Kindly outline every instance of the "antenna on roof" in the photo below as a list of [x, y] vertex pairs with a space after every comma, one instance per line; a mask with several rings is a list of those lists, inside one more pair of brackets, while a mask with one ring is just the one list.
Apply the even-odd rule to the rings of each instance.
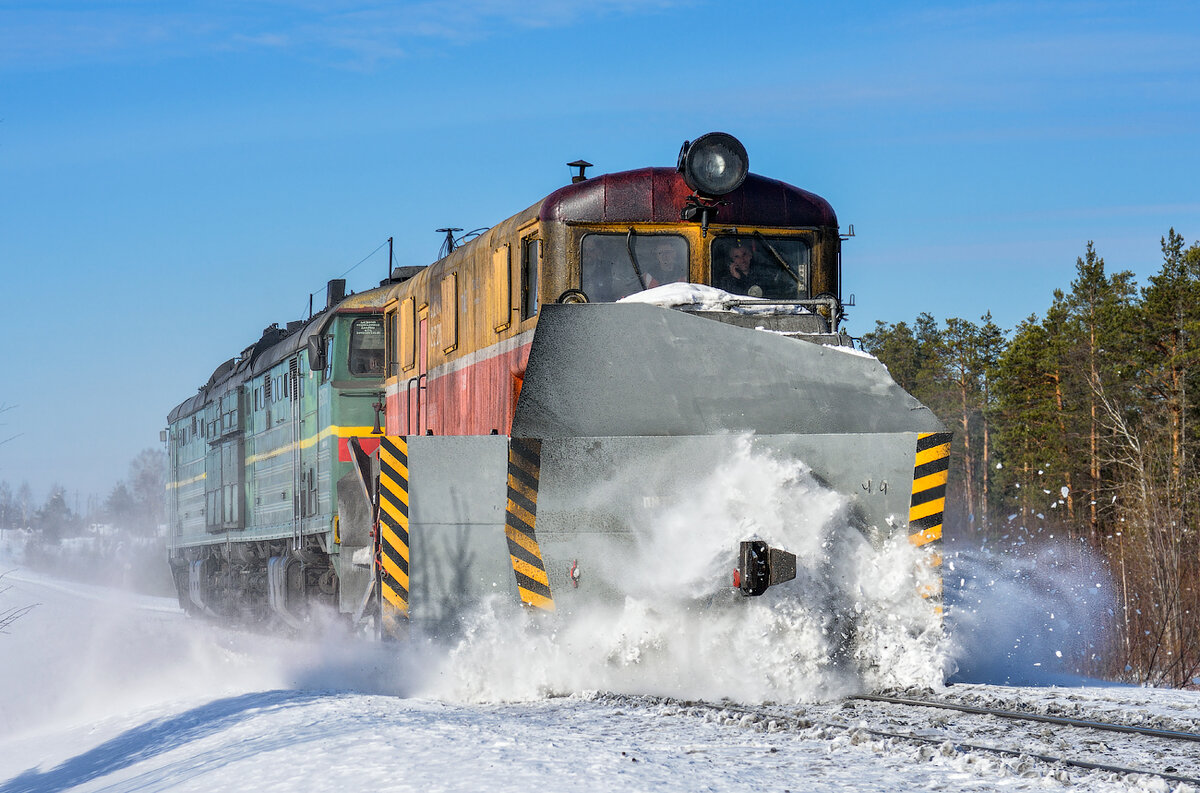
[[439, 258], [444, 257], [454, 250], [456, 246], [454, 236], [454, 232], [462, 231], [464, 229], [458, 228], [440, 228], [435, 230], [440, 233], [445, 233], [445, 238], [439, 250]]

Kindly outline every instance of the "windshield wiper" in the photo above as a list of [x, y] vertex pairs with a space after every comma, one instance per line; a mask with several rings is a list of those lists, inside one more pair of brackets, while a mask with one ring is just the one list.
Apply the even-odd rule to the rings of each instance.
[[754, 231], [754, 236], [762, 242], [773, 258], [776, 264], [788, 274], [796, 283], [799, 288], [803, 286], [798, 276], [791, 268], [777, 251], [760, 232]]
[[634, 272], [643, 291], [647, 290], [647, 285], [640, 268], [637, 259], [633, 246], [633, 241], [635, 234], [635, 229], [630, 226], [626, 239], [626, 246]]

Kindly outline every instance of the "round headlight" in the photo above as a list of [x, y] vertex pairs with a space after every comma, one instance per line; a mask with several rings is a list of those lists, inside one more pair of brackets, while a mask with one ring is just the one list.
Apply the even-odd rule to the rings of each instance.
[[685, 142], [680, 152], [678, 167], [687, 185], [696, 192], [712, 195], [724, 195], [738, 188], [746, 178], [748, 171], [748, 157], [744, 146], [734, 137], [725, 133], [713, 132], [704, 135], [692, 142]]

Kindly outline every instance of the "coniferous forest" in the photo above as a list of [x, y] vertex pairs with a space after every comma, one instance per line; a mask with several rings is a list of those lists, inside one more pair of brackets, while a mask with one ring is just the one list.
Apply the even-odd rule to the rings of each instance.
[[882, 324], [862, 338], [863, 347], [886, 364], [896, 380], [936, 413], [954, 434], [945, 526], [948, 539], [1007, 547], [1051, 541], [1100, 558], [1110, 571], [1116, 603], [1107, 632], [1110, 645], [1094, 673], [1135, 682], [1183, 686], [1200, 677], [1200, 423], [1200, 242], [1188, 246], [1172, 228], [1162, 242], [1162, 267], [1141, 286], [1128, 271], [1108, 272], [1100, 255], [1089, 242], [1067, 291], [1055, 290], [1044, 313], [1029, 316], [1012, 330], [1001, 329], [987, 313], [979, 322], [921, 314], [911, 323]]

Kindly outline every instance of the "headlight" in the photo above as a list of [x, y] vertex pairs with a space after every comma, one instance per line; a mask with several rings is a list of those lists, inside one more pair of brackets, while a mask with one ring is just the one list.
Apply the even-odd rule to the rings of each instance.
[[744, 146], [734, 137], [725, 133], [713, 132], [704, 135], [694, 141], [684, 143], [679, 155], [678, 169], [683, 175], [685, 183], [693, 190], [699, 193], [716, 196], [727, 194], [738, 188], [746, 178], [748, 171], [748, 157]]

